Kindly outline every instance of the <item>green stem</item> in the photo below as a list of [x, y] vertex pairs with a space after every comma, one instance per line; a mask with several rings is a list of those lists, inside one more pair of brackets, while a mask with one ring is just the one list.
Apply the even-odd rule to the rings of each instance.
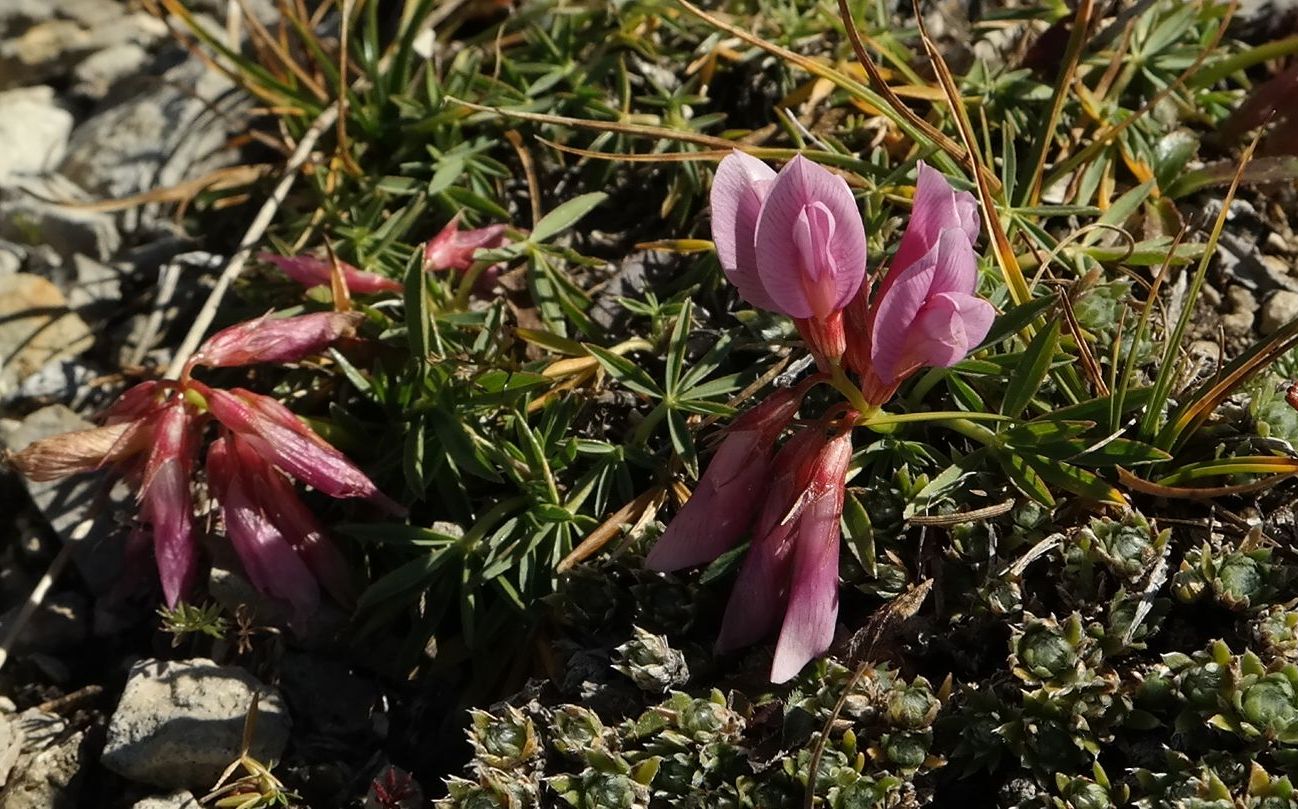
[[843, 394], [853, 408], [858, 411], [858, 418], [870, 418], [879, 412], [879, 407], [868, 402], [861, 391], [847, 376], [840, 365], [835, 363], [828, 381], [830, 385]]
[[858, 420], [858, 426], [876, 427], [907, 423], [924, 423], [928, 422], [950, 424], [959, 422], [977, 427], [974, 423], [980, 421], [1001, 422], [1014, 421], [1010, 417], [999, 414], [957, 411], [929, 411], [913, 413], [893, 414], [878, 412], [868, 417]]
[[461, 277], [454, 301], [454, 310], [465, 310], [474, 287], [479, 278], [489, 265], [484, 262], [474, 262], [470, 267]]

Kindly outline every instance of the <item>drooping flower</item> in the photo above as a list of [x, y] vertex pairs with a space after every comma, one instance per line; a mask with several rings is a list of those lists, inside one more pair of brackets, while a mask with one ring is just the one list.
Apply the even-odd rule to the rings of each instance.
[[846, 349], [841, 310], [853, 299], [865, 278], [866, 242], [863, 223], [854, 197], [844, 179], [798, 155], [777, 173], [756, 159], [737, 151], [720, 161], [711, 195], [713, 237], [724, 272], [749, 304], [790, 316], [822, 365], [837, 360]]
[[776, 456], [772, 482], [753, 532], [753, 541], [734, 587], [717, 644], [718, 651], [729, 651], [755, 642], [781, 626], [770, 678], [778, 684], [792, 678], [808, 661], [827, 650], [832, 642], [838, 607], [838, 562], [841, 516], [845, 494], [845, 478], [851, 455], [850, 428], [812, 425], [792, 437]]
[[[244, 390], [215, 390], [185, 375], [178, 381], [147, 381], [128, 389], [102, 415], [103, 426], [42, 439], [6, 458], [31, 479], [48, 480], [108, 467], [134, 485], [140, 505], [138, 522], [127, 545], [132, 552], [151, 541], [167, 605], [174, 606], [191, 588], [199, 570], [192, 484], [203, 433], [213, 417], [222, 425], [224, 432], [208, 449], [209, 487], [225, 513], [227, 532], [257, 589], [293, 603], [300, 618], [317, 602], [320, 584], [342, 603], [350, 603], [356, 595], [345, 562], [289, 482], [288, 473], [333, 498], [364, 497], [395, 513], [403, 510], [382, 494], [368, 477], [276, 400]], [[286, 360], [319, 351], [352, 328], [355, 315], [327, 315], [244, 323], [216, 335], [200, 350], [203, 363], [217, 365]]]
[[194, 532], [191, 481], [197, 446], [195, 415], [182, 397], [175, 396], [162, 407], [152, 434], [152, 446], [146, 460], [138, 490], [142, 521], [150, 525], [156, 562], [167, 606], [174, 607], [192, 586], [198, 572], [198, 557]]
[[646, 564], [650, 569], [667, 572], [710, 562], [735, 545], [752, 523], [755, 503], [761, 502], [769, 472], [774, 444], [797, 411], [803, 395], [799, 389], [779, 389], [740, 417], [731, 425], [693, 493], [648, 554]]
[[[332, 261], [308, 255], [284, 256], [264, 252], [257, 255], [259, 260], [274, 265], [291, 279], [306, 287], [329, 286], [331, 281]], [[373, 294], [383, 292], [401, 292], [404, 286], [400, 281], [371, 272], [361, 270], [348, 263], [338, 261], [349, 292], [360, 294]]]
[[464, 230], [459, 227], [459, 213], [437, 234], [425, 243], [423, 266], [426, 271], [454, 270], [461, 271], [469, 269], [474, 260], [474, 255], [478, 249], [490, 249], [502, 246], [505, 241], [505, 225], [498, 224]]
[[191, 382], [204, 398], [211, 413], [225, 428], [234, 433], [277, 468], [333, 498], [366, 498], [392, 511], [402, 510], [380, 492], [373, 482], [340, 452], [299, 420], [295, 414], [275, 399], [240, 388], [228, 390], [211, 388], [196, 382]]
[[863, 390], [872, 404], [883, 404], [904, 378], [921, 367], [949, 367], [964, 358], [987, 334], [995, 315], [994, 307], [974, 294], [977, 286], [977, 260], [972, 245], [980, 230], [976, 202], [968, 192], [956, 192], [940, 173], [920, 162], [912, 215], [889, 269], [872, 300], [864, 288], [847, 308], [848, 349], [844, 361], [862, 377]]
[[289, 542], [266, 508], [264, 500], [266, 487], [277, 472], [268, 466], [257, 452], [235, 436], [227, 434], [214, 441], [208, 449], [206, 465], [209, 485], [214, 498], [220, 505], [226, 533], [250, 581], [260, 591], [293, 605], [296, 618], [301, 619], [313, 612], [319, 601], [319, 589], [315, 578]]
[[360, 312], [321, 312], [285, 318], [273, 318], [266, 316], [229, 327], [208, 338], [194, 355], [191, 364], [218, 367], [230, 367], [261, 363], [281, 363], [294, 362], [322, 352], [341, 338], [354, 336], [356, 327], [363, 318]]

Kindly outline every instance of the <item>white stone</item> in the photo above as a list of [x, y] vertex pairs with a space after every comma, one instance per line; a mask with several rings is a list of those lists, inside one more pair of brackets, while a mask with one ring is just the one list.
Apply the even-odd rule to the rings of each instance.
[[0, 181], [12, 175], [43, 173], [54, 168], [62, 160], [73, 125], [73, 116], [69, 111], [59, 106], [53, 88], [41, 85], [0, 92], [0, 143], [4, 144], [0, 152]]
[[1287, 290], [1279, 290], [1268, 298], [1262, 308], [1260, 328], [1264, 335], [1271, 335], [1298, 317], [1298, 292]]

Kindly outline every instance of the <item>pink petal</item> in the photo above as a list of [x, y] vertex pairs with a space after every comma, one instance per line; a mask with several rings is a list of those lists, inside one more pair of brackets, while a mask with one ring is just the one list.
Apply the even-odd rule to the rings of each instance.
[[971, 244], [961, 229], [949, 228], [941, 233], [936, 246], [935, 271], [929, 294], [952, 293], [970, 295], [975, 291], [977, 283], [977, 259]]
[[218, 439], [209, 448], [207, 461], [208, 475], [216, 498], [220, 503], [227, 536], [240, 559], [249, 580], [259, 591], [292, 604], [297, 619], [308, 617], [319, 605], [319, 591], [314, 577], [257, 503], [253, 493], [264, 483], [241, 463], [239, 449], [231, 445], [230, 439]]
[[193, 360], [194, 364], [218, 367], [230, 367], [258, 363], [279, 363], [294, 362], [322, 352], [339, 339], [352, 336], [363, 315], [358, 312], [322, 312], [286, 318], [272, 318], [266, 316], [229, 327], [213, 335], [200, 347]]
[[650, 569], [667, 572], [710, 562], [735, 545], [751, 524], [766, 484], [774, 443], [796, 413], [806, 391], [799, 389], [779, 389], [741, 416], [731, 425], [690, 498], [652, 548], [644, 563]]
[[942, 174], [922, 162], [918, 163], [916, 188], [911, 215], [899, 246], [891, 262], [892, 267], [899, 270], [907, 267], [932, 249], [943, 231], [954, 227], [965, 233], [971, 245], [977, 239], [980, 229], [977, 202], [969, 192], [956, 192]]
[[798, 673], [808, 661], [825, 652], [832, 643], [838, 608], [838, 576], [840, 521], [843, 502], [842, 486], [815, 499], [803, 513], [799, 521], [793, 556], [793, 567], [787, 609], [774, 656], [771, 677], [772, 683], [783, 683]]
[[726, 435], [694, 492], [652, 548], [644, 563], [649, 569], [668, 572], [710, 562], [735, 545], [751, 523], [754, 515], [752, 505], [760, 498], [769, 462], [769, 447], [758, 446], [753, 433], [742, 432]]
[[891, 383], [912, 370], [909, 355], [912, 324], [926, 301], [936, 269], [937, 256], [936, 248], [905, 268], [891, 268], [885, 287], [880, 290], [874, 305], [874, 314], [870, 332], [870, 360], [873, 371], [884, 383]]
[[755, 244], [757, 224], [763, 202], [777, 174], [763, 162], [736, 150], [721, 160], [715, 175], [710, 198], [713, 238], [723, 271], [745, 301], [756, 307], [778, 312], [783, 312], [766, 292], [758, 275]]
[[956, 293], [941, 293], [930, 299], [918, 316], [915, 323], [916, 334], [914, 352], [925, 366], [950, 367], [965, 358], [985, 337], [994, 319], [995, 310], [988, 302], [978, 297]]
[[141, 518], [151, 525], [159, 574], [167, 604], [173, 607], [188, 592], [197, 574], [197, 558], [193, 532], [193, 506], [190, 485], [196, 442], [194, 429], [197, 425], [183, 399], [177, 398], [167, 403], [158, 417], [153, 432], [153, 445], [145, 463], [139, 494], [141, 505]]
[[[306, 287], [329, 286], [331, 279], [332, 265], [328, 260], [306, 255], [287, 257], [263, 252], [258, 255], [258, 260], [273, 264], [291, 279]], [[400, 281], [370, 272], [361, 270], [345, 262], [339, 261], [349, 291], [358, 294], [373, 294], [381, 292], [399, 292], [404, 288]]]
[[789, 558], [799, 516], [808, 501], [807, 494], [813, 479], [817, 458], [825, 445], [824, 432], [815, 426], [798, 431], [778, 452], [772, 465], [771, 484], [762, 501], [761, 513], [754, 526], [753, 542], [745, 558], [725, 612], [717, 646], [718, 653], [728, 651], [753, 643], [777, 627], [786, 599], [789, 576]]
[[243, 389], [223, 390], [209, 388], [193, 383], [206, 398], [211, 413], [222, 424], [248, 442], [270, 463], [329, 496], [337, 498], [363, 497], [383, 503], [390, 503], [367, 477], [344, 456], [307, 427], [290, 411], [276, 400]]
[[764, 638], [776, 629], [787, 600], [789, 573], [789, 558], [796, 521], [789, 521], [754, 541], [746, 556], [729, 598], [715, 648], [717, 653], [724, 653], [750, 645]]
[[840, 177], [798, 155], [781, 170], [764, 203], [758, 221], [756, 245], [757, 267], [762, 285], [779, 310], [794, 318], [824, 318], [846, 306], [865, 279], [866, 243], [862, 218], [847, 183]]
[[104, 423], [112, 424], [136, 420], [147, 414], [152, 414], [163, 406], [161, 395], [167, 388], [164, 384], [157, 381], [146, 381], [137, 384], [123, 392], [118, 398], [103, 414]]
[[850, 431], [845, 431], [827, 443], [816, 459], [811, 486], [814, 496], [799, 516], [794, 543], [791, 578], [788, 595], [788, 606], [775, 652], [771, 676], [772, 682], [782, 683], [794, 676], [811, 659], [828, 649], [833, 639], [838, 606], [838, 575], [840, 520], [844, 501], [846, 472], [850, 463], [852, 448]]
[[151, 525], [155, 558], [167, 606], [174, 607], [190, 591], [197, 576], [198, 563], [193, 532], [192, 503], [189, 469], [179, 461], [171, 460], [160, 465], [152, 476], [150, 486], [141, 495], [141, 517]]

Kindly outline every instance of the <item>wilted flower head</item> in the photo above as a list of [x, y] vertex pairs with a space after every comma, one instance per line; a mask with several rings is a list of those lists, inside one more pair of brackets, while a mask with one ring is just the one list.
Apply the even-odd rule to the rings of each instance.
[[718, 651], [728, 651], [756, 642], [781, 625], [771, 675], [772, 682], [781, 683], [793, 677], [810, 660], [825, 651], [832, 642], [838, 607], [838, 564], [841, 516], [845, 495], [845, 479], [852, 452], [849, 427], [813, 425], [794, 435], [774, 459], [773, 479], [754, 530], [752, 543], [734, 587], [717, 644]]
[[773, 447], [782, 431], [786, 428], [799, 407], [803, 393], [794, 389], [780, 389], [740, 417], [731, 425], [690, 498], [651, 550], [645, 563], [652, 570], [671, 571], [710, 562], [736, 544], [752, 522], [754, 514], [753, 504], [760, 502], [769, 474]]
[[[276, 400], [241, 389], [216, 390], [188, 377], [187, 372], [179, 381], [148, 381], [128, 389], [103, 415], [104, 426], [41, 439], [9, 458], [20, 471], [38, 481], [109, 467], [136, 486], [141, 524], [148, 526], [166, 602], [172, 607], [190, 590], [199, 569], [191, 482], [203, 435], [212, 417], [223, 426], [221, 436], [206, 450], [209, 489], [222, 508], [227, 532], [253, 584], [261, 591], [290, 602], [301, 619], [318, 603], [320, 585], [343, 604], [351, 602], [355, 594], [347, 566], [289, 480], [288, 474], [335, 498], [364, 497], [396, 513], [402, 509], [382, 494], [368, 477]], [[358, 315], [326, 313], [275, 320], [266, 318], [226, 329], [205, 343], [194, 361], [202, 364], [231, 365], [296, 359], [319, 351], [354, 329]], [[132, 542], [147, 541], [146, 532], [137, 528]]]
[[720, 161], [711, 194], [713, 237], [723, 270], [749, 304], [793, 317], [800, 331], [820, 361], [836, 361], [844, 351], [842, 310], [855, 295], [865, 278], [866, 242], [862, 218], [846, 181], [799, 155], [777, 173], [757, 159], [737, 151]]
[[[331, 283], [332, 264], [330, 260], [306, 255], [284, 256], [263, 252], [258, 255], [258, 259], [274, 265], [290, 278], [305, 287], [327, 286]], [[338, 261], [349, 292], [361, 294], [373, 294], [381, 292], [400, 292], [404, 287], [400, 281], [359, 269], [348, 263]]]
[[972, 245], [980, 231], [976, 203], [968, 192], [957, 193], [939, 172], [920, 162], [912, 215], [887, 275], [871, 301], [865, 288], [848, 309], [849, 346], [846, 361], [865, 381], [865, 392], [874, 405], [885, 401], [904, 378], [922, 366], [949, 367], [964, 358], [986, 336], [996, 313], [991, 305], [974, 294], [977, 282], [977, 262]]
[[261, 363], [281, 363], [294, 362], [321, 352], [341, 338], [354, 336], [356, 327], [363, 318], [360, 312], [321, 312], [286, 318], [272, 318], [268, 315], [226, 328], [206, 340], [192, 359], [191, 364], [218, 367], [230, 367]]
[[499, 224], [464, 230], [459, 229], [458, 213], [438, 234], [425, 243], [423, 267], [427, 271], [452, 270], [465, 271], [472, 265], [477, 249], [493, 249], [505, 243], [505, 226]]

